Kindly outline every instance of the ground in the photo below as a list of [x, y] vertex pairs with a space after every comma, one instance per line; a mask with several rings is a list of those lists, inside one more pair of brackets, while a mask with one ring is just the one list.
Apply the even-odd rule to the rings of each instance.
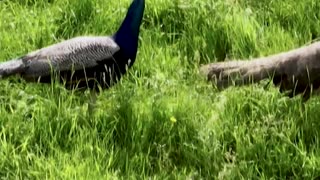
[[[81, 93], [66, 90], [59, 84], [46, 85], [28, 84], [18, 78], [12, 78], [0, 81], [0, 173], [1, 179], [140, 179], [144, 178], [163, 179], [308, 179], [320, 177], [320, 123], [319, 98], [313, 96], [306, 104], [302, 104], [299, 97], [290, 99], [279, 93], [277, 88], [260, 84], [243, 87], [232, 87], [220, 92], [198, 74], [200, 64], [231, 59], [248, 59], [280, 52], [304, 45], [320, 36], [320, 0], [284, 0], [280, 1], [256, 0], [146, 0], [146, 10], [141, 30], [137, 60], [133, 67], [120, 83], [98, 96], [96, 111], [93, 115], [88, 113], [89, 92]], [[1, 0], [0, 5], [0, 61], [8, 60], [44, 46], [79, 35], [110, 35], [117, 29], [125, 15], [130, 0], [117, 1], [95, 0], [48, 0], [44, 1], [28, 0]]]

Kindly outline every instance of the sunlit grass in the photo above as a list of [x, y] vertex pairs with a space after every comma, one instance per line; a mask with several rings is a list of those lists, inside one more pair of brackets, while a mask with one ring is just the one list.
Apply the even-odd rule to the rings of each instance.
[[[214, 0], [190, 0], [186, 1], [156, 0], [147, 0], [146, 10], [140, 36], [138, 56], [134, 66], [118, 85], [99, 94], [95, 114], [90, 116], [88, 112], [89, 92], [81, 93], [66, 90], [59, 84], [48, 85], [28, 84], [22, 80], [15, 78], [0, 81], [0, 177], [4, 179], [118, 179], [150, 178], [161, 179], [212, 179], [216, 178], [225, 179], [311, 179], [320, 176], [320, 138], [319, 103], [318, 98], [313, 98], [303, 107], [299, 98], [289, 99], [280, 94], [276, 88], [256, 85], [241, 88], [233, 87], [219, 93], [197, 73], [200, 64], [228, 59], [247, 59], [291, 49], [303, 45], [320, 36], [319, 13], [320, 1], [312, 0], [297, 1], [291, 0], [276, 1]], [[130, 1], [78, 0], [49, 0], [45, 1], [25, 0], [2, 0], [0, 4], [0, 58], [3, 62], [44, 46], [79, 35], [110, 35], [117, 29], [123, 19]]]

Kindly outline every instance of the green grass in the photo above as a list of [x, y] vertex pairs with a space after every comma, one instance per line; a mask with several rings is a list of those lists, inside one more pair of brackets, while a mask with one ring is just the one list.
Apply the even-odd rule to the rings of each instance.
[[[277, 88], [272, 86], [265, 89], [262, 85], [253, 85], [241, 88], [232, 87], [222, 92], [217, 91], [197, 73], [200, 64], [228, 59], [244, 59], [271, 54], [301, 46], [320, 36], [320, 0], [285, 0], [279, 1], [259, 0], [147, 0], [146, 9], [140, 36], [140, 45], [137, 60], [134, 66], [119, 84], [99, 95], [95, 114], [90, 117], [88, 111], [89, 93], [81, 94], [66, 90], [59, 84], [48, 85], [28, 84], [22, 80], [15, 78], [0, 81], [0, 179], [141, 179], [145, 178], [162, 179], [312, 179], [320, 176], [320, 123], [319, 98], [313, 96], [303, 108], [299, 98], [288, 99], [279, 93]], [[27, 0], [1, 0], [0, 5], [0, 61], [8, 60], [44, 46], [79, 35], [110, 35], [116, 30], [124, 17], [130, 1], [92, 0], [49, 0], [45, 1]]]

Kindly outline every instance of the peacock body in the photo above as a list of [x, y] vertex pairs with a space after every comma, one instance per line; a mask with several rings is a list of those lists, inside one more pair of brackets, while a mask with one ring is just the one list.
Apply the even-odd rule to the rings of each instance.
[[138, 47], [138, 42], [139, 30], [143, 16], [145, 4], [144, 0], [133, 0], [129, 8], [125, 18], [117, 32], [110, 36], [82, 36], [69, 39], [40, 49], [29, 53], [16, 59], [11, 60], [6, 62], [0, 63], [0, 79], [14, 75], [18, 75], [30, 82], [51, 83], [57, 74], [61, 81], [65, 82], [66, 88], [89, 88], [99, 90], [98, 85], [103, 88], [108, 88], [118, 81], [127, 71], [133, 64], [136, 58]]

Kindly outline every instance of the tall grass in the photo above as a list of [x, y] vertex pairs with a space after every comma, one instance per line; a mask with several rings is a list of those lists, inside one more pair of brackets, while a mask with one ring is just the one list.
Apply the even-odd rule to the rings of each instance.
[[[241, 88], [234, 87], [221, 92], [217, 91], [198, 74], [198, 68], [200, 64], [228, 59], [247, 59], [291, 49], [310, 42], [320, 36], [319, 14], [320, 0], [284, 0], [280, 1], [254, 0], [191, 0], [185, 1], [173, 0], [147, 0], [146, 10], [141, 31], [139, 51], [136, 63], [119, 84], [99, 95], [96, 112], [90, 116], [88, 112], [89, 92], [81, 94], [66, 90], [59, 84], [46, 85], [25, 83], [22, 79], [14, 78], [0, 81], [0, 179], [139, 179], [143, 178], [168, 179], [310, 179], [320, 176], [320, 122], [319, 99], [315, 97], [302, 106], [299, 97], [291, 99], [283, 97], [274, 86], [266, 88], [260, 85], [253, 85]], [[115, 31], [123, 19], [130, 1], [84, 0], [49, 0], [45, 1], [25, 0], [1, 0], [0, 5], [0, 58], [2, 62], [47, 45], [79, 35], [109, 35]]]

